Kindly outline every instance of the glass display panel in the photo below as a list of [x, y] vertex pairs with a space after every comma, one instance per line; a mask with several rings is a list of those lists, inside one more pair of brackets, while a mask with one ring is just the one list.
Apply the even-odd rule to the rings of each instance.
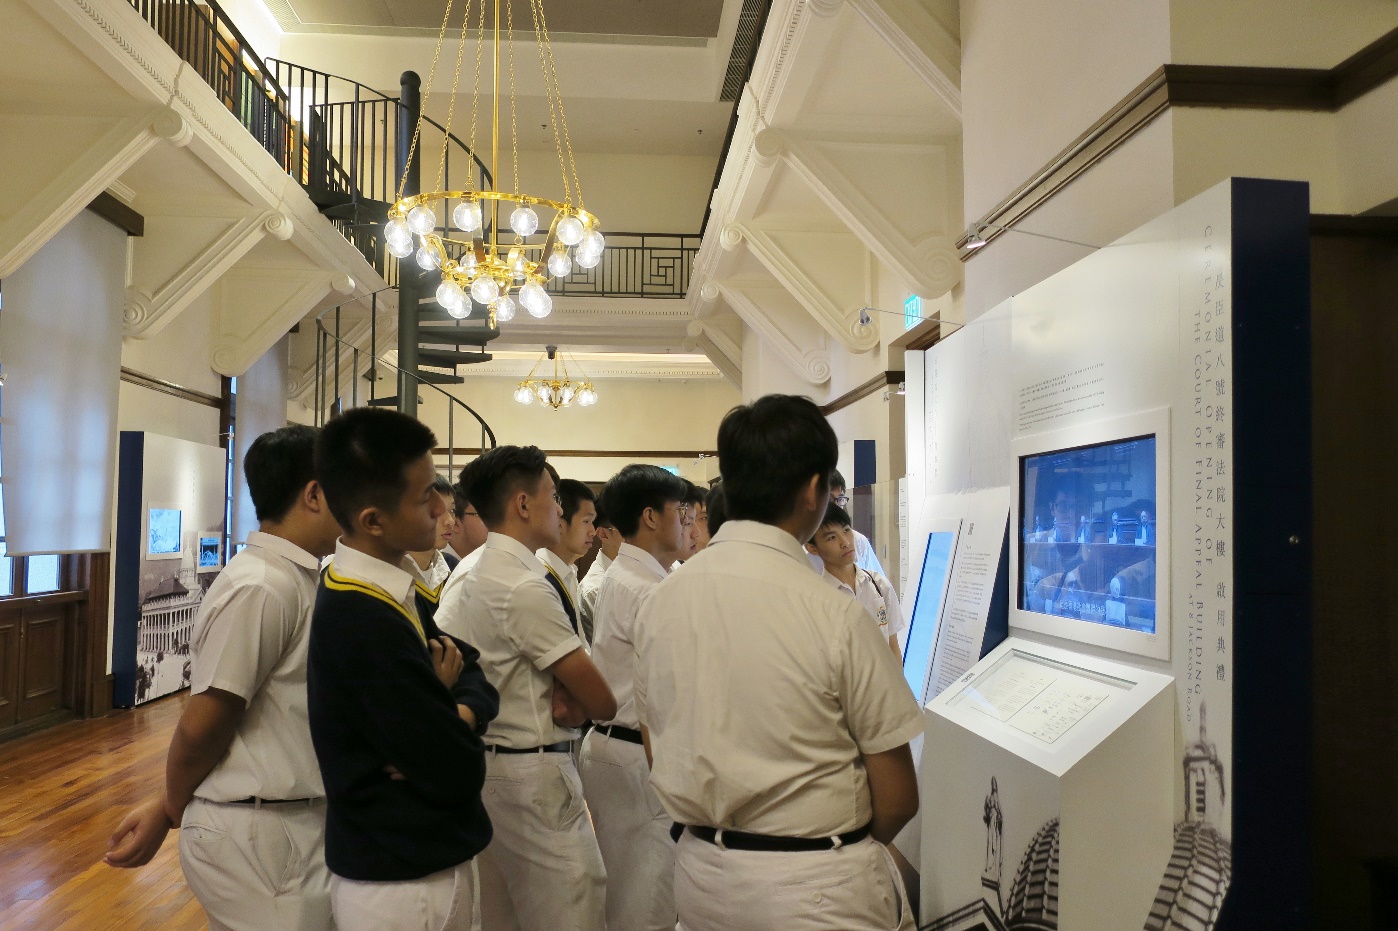
[[220, 559], [221, 537], [214, 535], [201, 535], [199, 540], [198, 567], [202, 571], [220, 568]]
[[182, 511], [175, 509], [150, 508], [149, 513], [148, 538], [148, 553], [154, 555], [180, 553]]
[[1042, 742], [1052, 744], [1117, 692], [1131, 688], [1135, 683], [1057, 662], [1017, 650], [1013, 650], [969, 684], [949, 702], [950, 707], [962, 704]]
[[905, 678], [919, 702], [925, 702], [932, 650], [943, 603], [957, 534], [953, 531], [930, 532], [915, 603], [910, 618], [903, 660]]
[[26, 593], [31, 595], [57, 591], [60, 587], [60, 557], [56, 554], [27, 557], [26, 566]]
[[1018, 606], [1021, 610], [1154, 634], [1156, 630], [1157, 575], [1156, 542], [1163, 529], [1162, 517], [1157, 511], [1156, 436], [1150, 435], [1020, 457], [1020, 477]]

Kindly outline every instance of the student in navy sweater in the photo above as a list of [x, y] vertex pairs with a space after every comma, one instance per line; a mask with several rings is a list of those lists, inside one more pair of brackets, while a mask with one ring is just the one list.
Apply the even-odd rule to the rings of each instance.
[[492, 828], [480, 798], [485, 768], [481, 734], [498, 711], [498, 696], [477, 665], [478, 653], [466, 643], [443, 635], [427, 612], [420, 610], [408, 552], [432, 548], [438, 518], [447, 504], [434, 486], [433, 433], [417, 420], [392, 411], [360, 407], [335, 418], [323, 428], [316, 450], [316, 469], [330, 508], [343, 530], [332, 564], [323, 572], [312, 618], [308, 665], [308, 699], [311, 734], [327, 791], [325, 859], [331, 873], [331, 906], [339, 931], [465, 931], [470, 928], [476, 890], [471, 861], [491, 840]]

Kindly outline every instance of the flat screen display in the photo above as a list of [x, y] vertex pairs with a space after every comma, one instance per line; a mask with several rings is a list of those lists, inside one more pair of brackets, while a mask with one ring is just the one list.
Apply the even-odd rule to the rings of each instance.
[[1147, 435], [1021, 457], [1018, 604], [1021, 610], [1154, 634], [1157, 621], [1156, 544], [1163, 530], [1162, 516], [1157, 513], [1156, 435]]
[[221, 537], [213, 535], [201, 535], [199, 542], [198, 564], [199, 570], [208, 570], [220, 568]]
[[149, 512], [148, 533], [148, 553], [152, 555], [174, 554], [180, 552], [182, 511], [175, 509], [150, 508]]
[[925, 702], [931, 656], [943, 603], [957, 535], [955, 531], [936, 531], [929, 534], [925, 557], [906, 639], [903, 662], [905, 678], [919, 702]]

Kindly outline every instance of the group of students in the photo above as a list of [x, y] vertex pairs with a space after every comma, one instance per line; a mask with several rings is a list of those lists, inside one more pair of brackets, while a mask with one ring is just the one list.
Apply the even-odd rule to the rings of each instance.
[[[835, 434], [809, 399], [773, 394], [729, 412], [718, 430], [721, 483], [708, 493], [656, 465], [627, 465], [600, 492], [558, 475], [538, 447], [498, 446], [465, 466], [454, 488], [435, 472], [432, 431], [411, 417], [380, 409], [353, 409], [318, 429], [290, 426], [255, 440], [243, 464], [260, 525], [210, 588], [192, 636], [192, 692], [170, 744], [164, 790], [126, 814], [105, 858], [119, 868], [146, 864], [178, 825], [181, 866], [213, 929], [482, 929], [488, 931], [826, 928], [912, 928], [914, 920], [888, 844], [917, 811], [917, 783], [908, 743], [922, 731], [921, 714], [899, 668], [897, 638], [903, 615], [883, 573], [858, 565], [859, 542], [842, 507]], [[601, 548], [583, 579], [575, 567], [597, 538]]]

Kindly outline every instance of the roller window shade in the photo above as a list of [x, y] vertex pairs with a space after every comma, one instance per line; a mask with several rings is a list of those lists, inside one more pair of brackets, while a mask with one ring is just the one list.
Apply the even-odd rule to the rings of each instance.
[[0, 401], [0, 484], [3, 488], [7, 556], [109, 550], [113, 464], [115, 457], [127, 243], [125, 232], [84, 210], [0, 285], [0, 363], [6, 378]]

